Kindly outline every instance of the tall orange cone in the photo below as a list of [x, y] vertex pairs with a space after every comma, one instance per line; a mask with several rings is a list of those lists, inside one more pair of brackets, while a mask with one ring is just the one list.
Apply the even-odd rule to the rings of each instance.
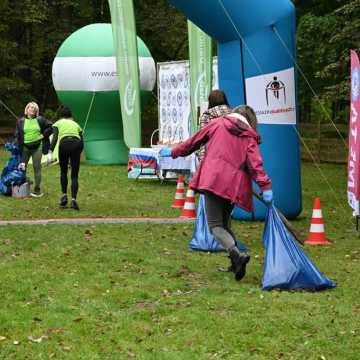
[[304, 243], [308, 245], [327, 245], [331, 244], [326, 238], [325, 234], [324, 225], [324, 221], [322, 215], [321, 205], [319, 196], [314, 201], [313, 211], [312, 216], [310, 230], [308, 238]]
[[179, 175], [178, 177], [176, 190], [174, 200], [171, 206], [173, 208], [183, 208], [185, 201], [184, 181], [184, 177], [183, 175]]
[[196, 219], [195, 200], [195, 194], [193, 190], [189, 189], [188, 189], [186, 194], [186, 198], [183, 209], [180, 216], [181, 218], [185, 218]]

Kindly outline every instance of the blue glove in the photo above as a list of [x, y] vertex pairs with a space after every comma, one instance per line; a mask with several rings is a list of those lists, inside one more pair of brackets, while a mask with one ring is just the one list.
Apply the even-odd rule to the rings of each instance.
[[159, 153], [160, 156], [163, 157], [171, 157], [172, 153], [172, 152], [171, 148], [165, 147], [161, 149]]
[[264, 192], [263, 190], [262, 196], [264, 201], [269, 204], [273, 201], [273, 194], [272, 190], [265, 190]]

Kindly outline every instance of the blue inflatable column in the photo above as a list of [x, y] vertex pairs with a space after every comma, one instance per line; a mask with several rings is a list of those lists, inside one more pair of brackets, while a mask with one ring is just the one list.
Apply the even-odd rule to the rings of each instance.
[[[298, 135], [296, 127], [297, 114], [296, 105], [295, 38], [295, 10], [291, 0], [279, 0], [272, 2], [265, 0], [209, 0], [205, 2], [196, 2], [189, 0], [169, 0], [194, 23], [218, 42], [219, 87], [226, 92], [231, 106], [235, 106], [246, 103], [254, 108], [259, 121], [258, 130], [263, 140], [261, 150], [266, 170], [272, 179], [276, 206], [289, 218], [295, 218], [302, 210], [301, 182], [300, 177], [300, 155]], [[232, 216], [241, 219], [264, 219], [266, 210], [265, 206], [255, 199], [255, 214], [249, 214], [237, 208]]]
[[239, 70], [243, 69], [243, 62], [241, 41], [237, 40], [236, 40], [218, 45], [218, 61], [219, 87], [225, 90], [230, 104], [234, 106], [234, 104], [245, 104], [246, 102], [244, 88], [244, 76], [242, 71], [238, 71], [234, 72], [234, 69], [238, 68]]

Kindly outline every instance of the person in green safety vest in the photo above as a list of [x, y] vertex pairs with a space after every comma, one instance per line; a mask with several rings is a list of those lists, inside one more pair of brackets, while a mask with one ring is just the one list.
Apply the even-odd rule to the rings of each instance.
[[31, 157], [33, 164], [35, 185], [34, 190], [31, 194], [34, 197], [41, 197], [43, 194], [40, 189], [41, 181], [41, 162], [42, 154], [47, 154], [50, 146], [49, 137], [52, 132], [52, 123], [45, 118], [39, 115], [39, 108], [38, 104], [34, 102], [31, 102], [26, 105], [24, 112], [24, 116], [19, 119], [16, 126], [15, 140], [19, 148], [21, 159], [19, 166], [19, 170], [25, 171], [28, 163]]
[[48, 162], [52, 162], [52, 152], [53, 152], [57, 142], [59, 142], [59, 154], [60, 176], [62, 195], [60, 199], [60, 207], [63, 208], [67, 207], [68, 201], [67, 193], [68, 181], [68, 166], [70, 161], [71, 169], [71, 209], [80, 210], [77, 202], [78, 184], [78, 178], [80, 166], [80, 159], [83, 148], [83, 143], [82, 130], [78, 123], [73, 120], [71, 110], [65, 106], [60, 112], [60, 119], [53, 124], [53, 137], [48, 155]]

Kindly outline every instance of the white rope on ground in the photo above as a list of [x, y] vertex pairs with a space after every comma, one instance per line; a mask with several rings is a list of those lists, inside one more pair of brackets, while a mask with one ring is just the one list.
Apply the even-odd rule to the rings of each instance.
[[91, 110], [92, 110], [93, 103], [95, 96], [96, 92], [94, 91], [93, 90], [93, 94], [90, 104], [87, 114], [85, 121], [85, 123], [83, 129], [83, 133], [84, 135], [85, 131], [87, 125]]
[[[327, 178], [322, 170], [320, 166], [316, 161], [314, 156], [309, 148], [306, 143], [304, 139], [299, 132], [296, 125], [292, 125], [292, 126], [300, 140], [303, 144], [321, 175], [327, 185], [331, 191], [336, 201], [347, 215], [346, 209], [342, 203], [339, 199], [335, 191], [329, 182]], [[226, 9], [222, 1], [223, 0], [218, 0], [218, 2], [222, 8], [224, 13], [232, 25], [238, 36], [242, 42], [249, 53], [257, 68], [261, 75], [265, 78], [264, 72], [262, 68], [251, 50], [247, 44], [244, 38], [239, 31], [236, 26], [229, 13]], [[310, 88], [316, 99], [319, 101], [319, 96], [315, 92], [311, 86], [305, 75], [287, 47], [285, 42], [281, 38], [280, 34], [278, 34], [275, 27], [273, 25], [273, 30], [282, 41], [281, 42], [289, 54], [296, 67], [305, 79], [307, 84]], [[346, 146], [348, 149], [348, 146], [336, 126], [331, 119], [330, 119]], [[322, 108], [326, 115], [329, 116], [326, 111], [326, 110], [322, 105]]]

